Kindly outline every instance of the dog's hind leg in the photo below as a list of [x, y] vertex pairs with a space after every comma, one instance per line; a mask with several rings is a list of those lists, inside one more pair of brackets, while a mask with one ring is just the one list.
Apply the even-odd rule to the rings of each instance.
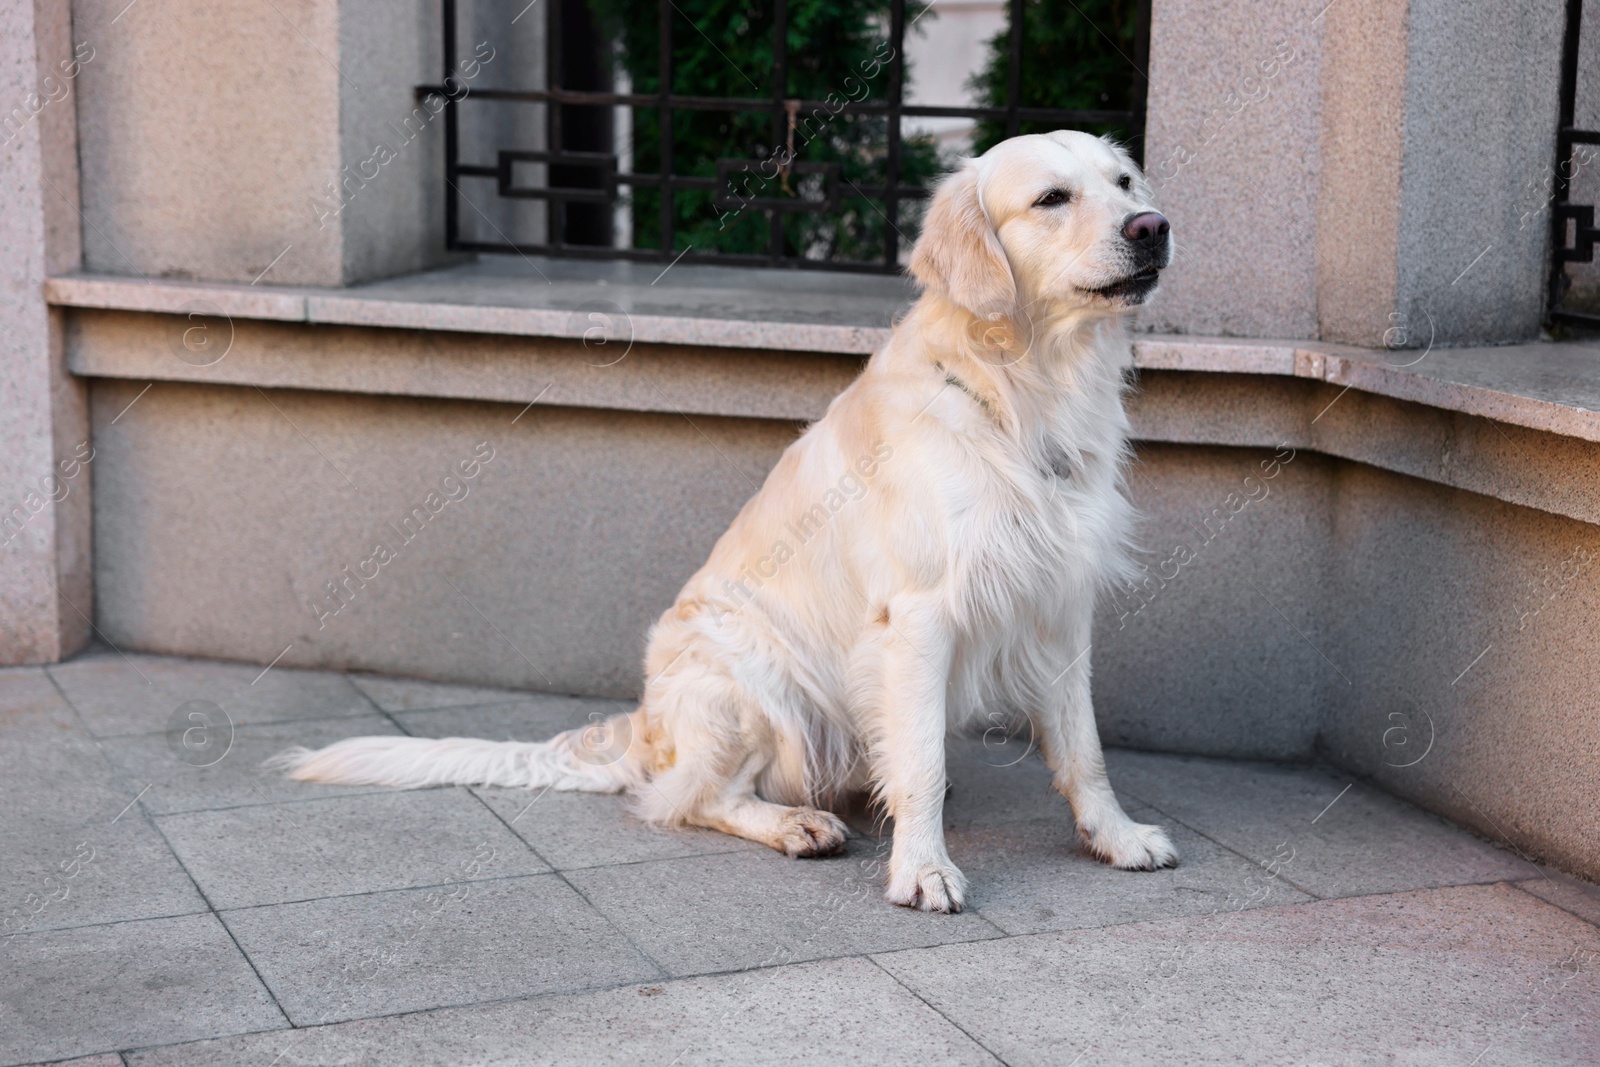
[[1041, 707], [1034, 717], [1047, 762], [1054, 773], [1055, 787], [1066, 797], [1072, 807], [1078, 831], [1088, 850], [1110, 865], [1126, 869], [1150, 870], [1177, 864], [1178, 854], [1162, 827], [1134, 822], [1123, 810], [1109, 783], [1090, 696], [1090, 620], [1086, 610], [1069, 631], [1069, 640], [1061, 645], [1063, 656], [1074, 656], [1059, 679], [1043, 688]]
[[763, 843], [793, 858], [821, 857], [844, 850], [847, 835], [845, 824], [830, 812], [803, 806], [789, 806], [764, 800], [756, 795], [753, 784], [761, 768], [760, 757], [753, 755], [745, 767], [711, 800], [701, 807], [698, 824], [736, 836]]
[[633, 789], [640, 814], [652, 822], [703, 827], [765, 844], [791, 857], [826, 856], [843, 850], [848, 833], [843, 822], [833, 814], [812, 807], [775, 803], [758, 797], [755, 785], [769, 766], [783, 755], [778, 750], [783, 741], [755, 699], [718, 669], [692, 664], [647, 694], [647, 714], [663, 734], [652, 746], [662, 757], [655, 773]]

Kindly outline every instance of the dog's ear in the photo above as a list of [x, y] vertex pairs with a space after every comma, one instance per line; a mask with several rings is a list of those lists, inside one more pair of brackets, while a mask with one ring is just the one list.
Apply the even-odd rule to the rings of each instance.
[[1014, 309], [1017, 301], [1016, 286], [1007, 257], [979, 202], [977, 169], [970, 164], [946, 178], [937, 189], [925, 217], [923, 230], [910, 259], [909, 270], [925, 288], [936, 290], [955, 303], [982, 317], [1004, 314]]

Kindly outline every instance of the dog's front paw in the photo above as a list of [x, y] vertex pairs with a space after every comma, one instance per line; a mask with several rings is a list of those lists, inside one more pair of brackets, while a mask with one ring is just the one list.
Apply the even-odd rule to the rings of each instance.
[[962, 910], [966, 886], [965, 876], [947, 860], [940, 862], [906, 865], [891, 873], [886, 892], [886, 899], [895, 904], [931, 912], [954, 913]]
[[1156, 825], [1140, 824], [1125, 818], [1092, 832], [1087, 832], [1080, 828], [1080, 833], [1088, 850], [1104, 862], [1121, 869], [1146, 871], [1178, 865], [1178, 853], [1164, 829]]

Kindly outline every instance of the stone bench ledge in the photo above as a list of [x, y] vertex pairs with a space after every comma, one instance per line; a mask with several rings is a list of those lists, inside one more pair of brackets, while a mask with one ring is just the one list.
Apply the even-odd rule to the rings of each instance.
[[[866, 356], [888, 339], [888, 324], [915, 294], [905, 278], [872, 275], [680, 265], [662, 271], [652, 264], [485, 257], [458, 265], [349, 288], [286, 288], [169, 280], [150, 282], [111, 275], [69, 274], [46, 281], [46, 298], [56, 306], [166, 314], [216, 310], [237, 319], [542, 338], [583, 339], [585, 335], [638, 344]], [[1575, 342], [1450, 349], [1369, 350], [1316, 341], [1237, 339], [1145, 334], [1135, 337], [1135, 364], [1143, 370], [1293, 376], [1600, 443], [1600, 346]], [[185, 381], [192, 372], [175, 359], [155, 377]], [[191, 380], [217, 380], [194, 368]]]

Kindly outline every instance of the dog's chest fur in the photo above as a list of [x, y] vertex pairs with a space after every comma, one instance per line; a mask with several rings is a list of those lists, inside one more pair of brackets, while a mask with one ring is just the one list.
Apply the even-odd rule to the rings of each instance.
[[1058, 621], [1095, 594], [1098, 586], [1123, 570], [1124, 544], [1131, 510], [1119, 483], [1128, 426], [1123, 411], [1119, 352], [1094, 351], [1087, 356], [1099, 362], [1079, 369], [1070, 387], [1036, 388], [1005, 406], [1009, 422], [991, 420], [974, 446], [989, 475], [976, 503], [961, 516], [966, 528], [952, 540], [952, 573], [959, 610], [957, 624], [967, 656], [984, 661], [1002, 653], [1008, 644], [1059, 637]]

